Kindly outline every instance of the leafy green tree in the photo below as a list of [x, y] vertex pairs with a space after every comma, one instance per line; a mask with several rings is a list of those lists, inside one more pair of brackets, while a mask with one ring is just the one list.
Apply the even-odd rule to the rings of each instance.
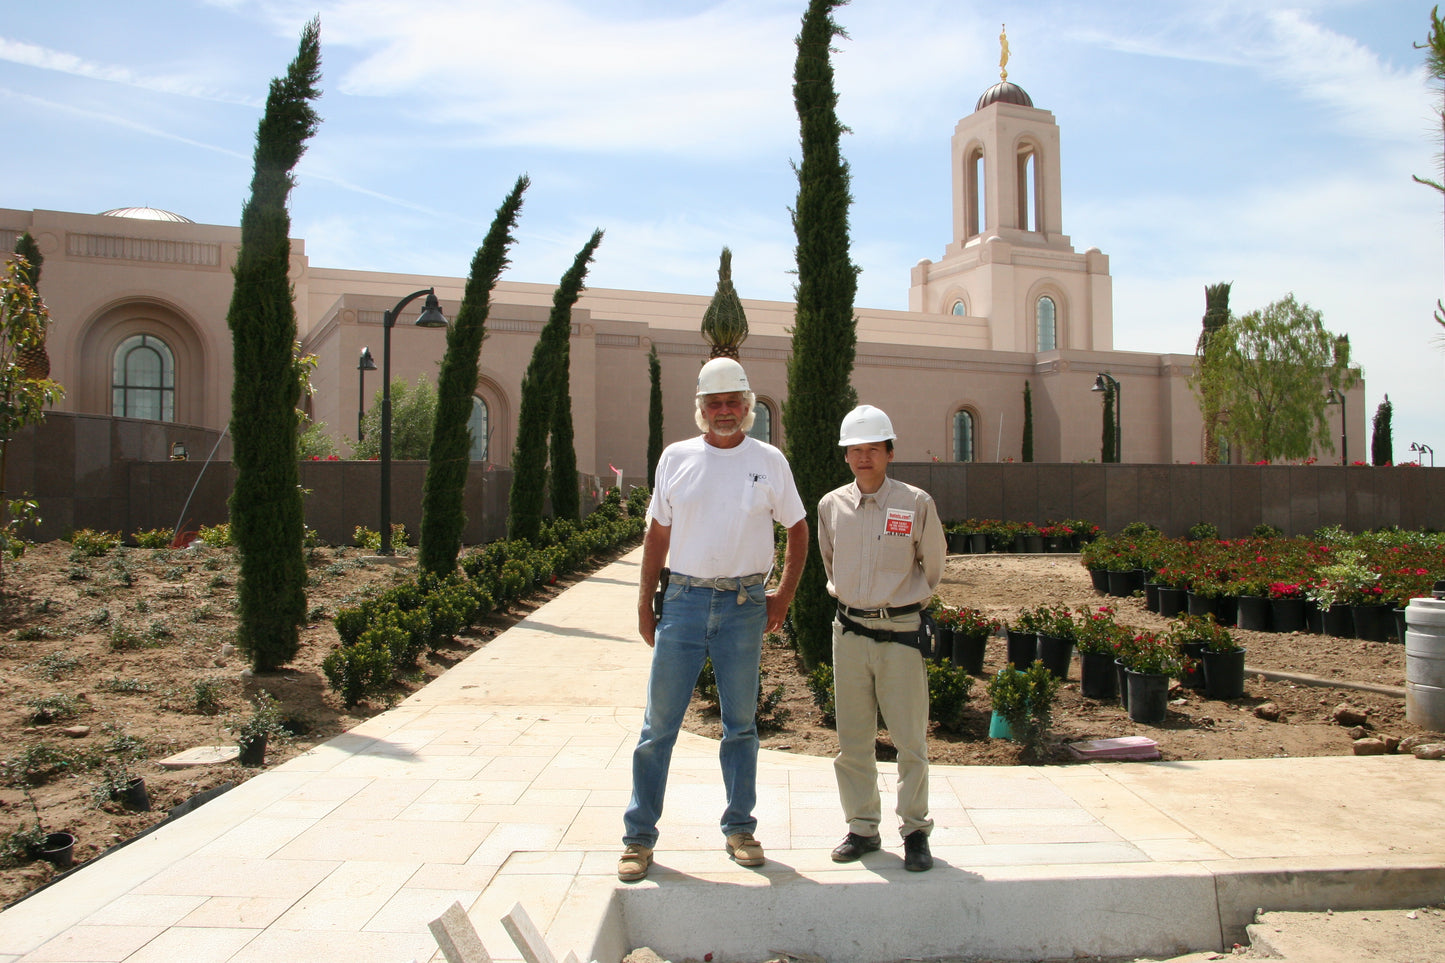
[[661, 381], [660, 363], [654, 342], [649, 351], [649, 376], [650, 380], [649, 423], [647, 458], [647, 484], [650, 490], [655, 487], [655, 479], [656, 467], [664, 447], [663, 440], [663, 400]]
[[324, 459], [336, 453], [336, 444], [327, 431], [326, 422], [313, 422], [308, 419], [303, 424], [298, 439], [298, 456], [300, 460], [309, 460], [315, 458]]
[[530, 179], [522, 175], [502, 203], [483, 242], [474, 255], [466, 288], [456, 317], [447, 332], [447, 345], [439, 372], [436, 413], [429, 450], [423, 497], [419, 566], [425, 571], [444, 575], [454, 571], [466, 521], [463, 503], [470, 458], [471, 437], [468, 428], [474, 405], [480, 355], [491, 304], [491, 294], [500, 275], [509, 263], [507, 251], [514, 242], [512, 235]]
[[523, 378], [516, 447], [512, 458], [513, 480], [509, 496], [508, 538], [535, 540], [540, 533], [547, 476], [548, 444], [559, 377], [565, 377], [565, 367], [559, 363], [570, 339], [571, 311], [580, 295], [592, 257], [603, 236], [599, 228], [580, 250], [554, 293], [553, 306]]
[[710, 346], [709, 358], [723, 357], [738, 358], [740, 346], [748, 335], [748, 325], [742, 303], [731, 280], [731, 250], [725, 246], [721, 252], [718, 273], [718, 283], [713, 297], [704, 315], [701, 326], [702, 334]]
[[[849, 384], [858, 342], [854, 309], [858, 268], [851, 262], [849, 230], [850, 173], [839, 144], [844, 129], [836, 114], [837, 97], [830, 57], [832, 39], [845, 35], [831, 15], [840, 0], [810, 0], [798, 37], [793, 92], [801, 133], [801, 161], [796, 167], [799, 193], [791, 215], [797, 240], [796, 310], [784, 413], [788, 442], [788, 455], [811, 530], [816, 531], [818, 502], [827, 492], [848, 481], [850, 475], [836, 445], [840, 423], [857, 399]], [[799, 651], [808, 669], [830, 661], [833, 602], [826, 589], [826, 578], [815, 538], [810, 538], [807, 559], [791, 610]]]
[[[1437, 5], [1430, 13], [1430, 31], [1425, 44], [1415, 44], [1416, 49], [1426, 50], [1426, 61], [1427, 75], [1437, 86], [1437, 91], [1440, 97], [1436, 109], [1441, 125], [1442, 137], [1445, 137], [1445, 23], [1440, 18]], [[1432, 188], [1445, 198], [1445, 174], [1438, 181], [1417, 176], [1413, 179]], [[1433, 318], [1441, 328], [1445, 328], [1445, 301], [1438, 299]], [[1441, 159], [1442, 171], [1445, 171], [1445, 153], [1441, 153]]]
[[298, 628], [306, 615], [303, 508], [299, 477], [295, 410], [301, 393], [293, 351], [297, 328], [288, 270], [290, 259], [288, 198], [294, 183], [291, 173], [320, 122], [311, 102], [319, 96], [319, 20], [311, 20], [303, 30], [298, 52], [284, 77], [273, 80], [257, 134], [250, 196], [241, 213], [241, 245], [234, 271], [235, 283], [227, 320], [233, 337], [234, 379], [231, 427], [237, 476], [230, 503], [231, 532], [241, 552], [238, 642], [256, 671], [273, 671], [293, 659], [299, 644]]
[[1221, 412], [1220, 397], [1223, 385], [1220, 373], [1211, 370], [1208, 348], [1215, 335], [1227, 326], [1230, 318], [1229, 299], [1232, 282], [1223, 282], [1205, 287], [1206, 310], [1202, 322], [1202, 328], [1196, 347], [1196, 364], [1190, 383], [1198, 398], [1204, 427], [1204, 463], [1218, 464], [1221, 456], [1217, 437]]
[[[29, 377], [20, 359], [25, 352], [43, 339], [49, 316], [43, 301], [27, 278], [32, 276], [29, 263], [19, 254], [6, 259], [0, 278], [0, 495], [4, 495], [8, 446], [15, 434], [26, 426], [43, 420], [45, 407], [64, 394], [61, 386], [54, 381]], [[0, 545], [12, 555], [19, 542], [18, 526], [23, 522], [27, 498], [0, 503]]]
[[1023, 394], [1023, 406], [1024, 410], [1021, 461], [1030, 464], [1034, 459], [1034, 430], [1030, 382], [1026, 379]]
[[1371, 455], [1371, 463], [1376, 466], [1393, 465], [1392, 420], [1393, 406], [1386, 393], [1383, 400], [1378, 406], [1372, 422]]
[[1324, 327], [1321, 313], [1290, 296], [1231, 321], [1212, 338], [1206, 351], [1208, 366], [1217, 370], [1220, 380], [1220, 404], [1231, 413], [1225, 430], [1230, 440], [1250, 461], [1305, 457], [1317, 446], [1331, 447], [1324, 400], [1329, 387], [1345, 392], [1359, 382], [1359, 372], [1348, 363], [1348, 347]]
[[[393, 379], [391, 386], [392, 424], [392, 456], [394, 460], [426, 460], [433, 438], [438, 402], [437, 392], [423, 375], [412, 384], [400, 379]], [[366, 460], [375, 459], [380, 457], [382, 389], [378, 388], [374, 394], [373, 403], [362, 418], [365, 439], [352, 443], [354, 458]]]

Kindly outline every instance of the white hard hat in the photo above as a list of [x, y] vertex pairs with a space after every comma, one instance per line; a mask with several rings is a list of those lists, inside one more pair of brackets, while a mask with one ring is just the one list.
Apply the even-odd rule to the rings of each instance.
[[897, 437], [887, 415], [882, 410], [870, 405], [860, 405], [845, 416], [841, 425], [839, 445], [842, 447], [893, 440]]
[[747, 392], [751, 390], [744, 369], [737, 361], [726, 357], [719, 357], [709, 361], [701, 367], [698, 378], [696, 395], [700, 397], [705, 395], [738, 392]]

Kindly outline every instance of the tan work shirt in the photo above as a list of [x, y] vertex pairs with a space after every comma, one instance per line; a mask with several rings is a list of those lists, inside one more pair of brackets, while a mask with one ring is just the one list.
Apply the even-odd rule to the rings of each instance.
[[930, 600], [942, 576], [947, 552], [943, 527], [931, 495], [915, 487], [886, 477], [876, 494], [863, 494], [854, 482], [834, 490], [821, 499], [818, 512], [819, 544], [828, 582], [828, 592], [845, 605], [862, 609], [903, 606]]

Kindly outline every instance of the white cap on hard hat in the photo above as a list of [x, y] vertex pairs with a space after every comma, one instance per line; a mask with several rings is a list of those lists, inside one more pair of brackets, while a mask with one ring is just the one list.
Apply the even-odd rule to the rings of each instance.
[[892, 440], [897, 437], [887, 415], [882, 410], [870, 405], [861, 405], [851, 411], [844, 417], [840, 430], [839, 446], [843, 447]]
[[704, 364], [699, 371], [696, 396], [700, 397], [705, 395], [735, 392], [747, 392], [751, 390], [744, 370], [737, 360], [725, 357], [719, 357], [711, 360]]

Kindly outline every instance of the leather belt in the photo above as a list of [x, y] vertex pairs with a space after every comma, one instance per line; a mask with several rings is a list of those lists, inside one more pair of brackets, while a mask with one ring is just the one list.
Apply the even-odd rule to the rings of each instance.
[[920, 611], [925, 607], [925, 603], [920, 602], [896, 607], [884, 607], [872, 609], [861, 609], [839, 604], [839, 611], [853, 618], [874, 619], [886, 619], [897, 616], [909, 615]]

